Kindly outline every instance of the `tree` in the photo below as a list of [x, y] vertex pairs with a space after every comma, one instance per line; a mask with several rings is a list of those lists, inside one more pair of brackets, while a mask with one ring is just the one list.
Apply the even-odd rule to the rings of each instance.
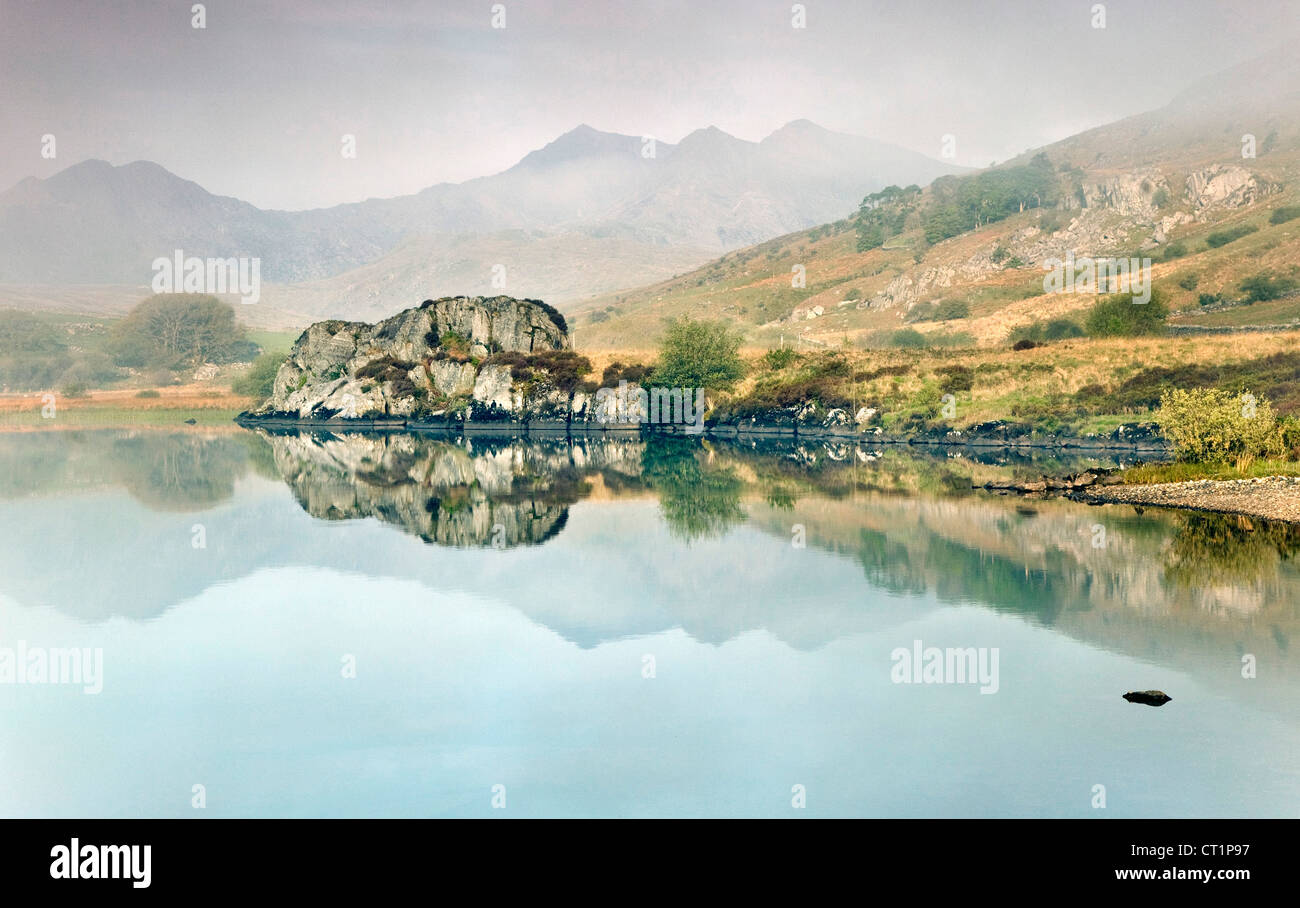
[[83, 347], [84, 339], [70, 340], [69, 329], [47, 317], [15, 311], [0, 311], [0, 390], [27, 390], [56, 388], [67, 393], [100, 386], [118, 377], [118, 372], [109, 356], [96, 349]]
[[257, 352], [257, 347], [245, 338], [244, 329], [236, 322], [233, 308], [212, 296], [180, 294], [158, 294], [143, 301], [113, 328], [111, 345], [119, 365], [141, 367], [183, 368], [209, 362], [224, 363], [250, 360]]
[[744, 365], [738, 354], [741, 336], [725, 323], [693, 320], [685, 318], [671, 322], [661, 344], [660, 355], [654, 370], [652, 385], [660, 387], [703, 388], [710, 390], [728, 390], [744, 375]]

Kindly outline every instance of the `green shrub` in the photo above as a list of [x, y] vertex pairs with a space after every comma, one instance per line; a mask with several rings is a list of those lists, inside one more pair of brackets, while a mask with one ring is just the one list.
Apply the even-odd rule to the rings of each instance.
[[1300, 281], [1288, 276], [1276, 275], [1266, 272], [1261, 272], [1242, 281], [1240, 287], [1249, 302], [1256, 302], [1277, 299], [1300, 287]]
[[1144, 304], [1135, 302], [1132, 294], [1118, 294], [1105, 297], [1090, 310], [1085, 325], [1088, 334], [1094, 337], [1128, 337], [1159, 334], [1163, 333], [1169, 310], [1160, 293], [1153, 290], [1150, 300]]
[[117, 378], [120, 373], [108, 355], [97, 351], [85, 351], [75, 356], [58, 378], [57, 384], [62, 388], [90, 388], [101, 387]]
[[438, 339], [438, 346], [451, 353], [467, 357], [471, 346], [470, 340], [457, 332], [447, 330]]
[[155, 389], [144, 389], [137, 392], [134, 396], [137, 398], [157, 398], [161, 397], [160, 392]]
[[934, 310], [934, 320], [943, 321], [966, 318], [970, 315], [970, 307], [964, 300], [948, 299], [937, 303]]
[[1219, 248], [1245, 236], [1257, 231], [1259, 227], [1252, 225], [1244, 224], [1211, 233], [1207, 236], [1206, 241], [1210, 248]]
[[889, 335], [888, 344], [901, 349], [924, 349], [927, 345], [926, 336], [915, 329], [907, 328], [894, 331]]
[[974, 373], [969, 367], [961, 365], [951, 365], [935, 369], [936, 373], [941, 376], [939, 383], [939, 390], [946, 394], [972, 391], [974, 382]]
[[614, 387], [621, 381], [626, 381], [630, 383], [645, 381], [652, 371], [651, 367], [643, 364], [625, 364], [619, 361], [613, 361], [603, 372], [601, 382], [604, 387]]
[[1195, 291], [1199, 283], [1199, 276], [1193, 273], [1190, 273], [1181, 277], [1178, 281], [1178, 286], [1187, 291]]
[[792, 368], [763, 372], [758, 375], [753, 390], [732, 404], [735, 414], [742, 417], [773, 409], [801, 406], [809, 402], [816, 402], [827, 408], [851, 408], [853, 371], [846, 358], [838, 352], [822, 352], [799, 356], [791, 362]]
[[[1028, 341], [1035, 344], [1085, 336], [1084, 330], [1072, 320], [1063, 316], [1045, 321], [1039, 321], [1014, 329], [1007, 338], [1013, 345], [1022, 341]], [[1026, 346], [1018, 349], [1028, 349]]]
[[906, 318], [906, 322], [910, 324], [919, 322], [955, 320], [970, 317], [970, 305], [964, 301], [956, 299], [946, 299], [928, 305], [922, 304], [915, 306]]
[[1283, 206], [1273, 211], [1270, 217], [1269, 223], [1273, 225], [1277, 225], [1288, 222], [1300, 217], [1300, 206]]
[[235, 378], [232, 382], [232, 391], [237, 394], [262, 400], [270, 397], [273, 391], [275, 377], [284, 358], [283, 354], [276, 354], [267, 352], [259, 355], [248, 370]]
[[1271, 404], [1266, 400], [1259, 400], [1248, 394], [1235, 394], [1215, 388], [1200, 388], [1191, 390], [1169, 389], [1162, 394], [1156, 418], [1177, 459], [1184, 461], [1216, 463], [1236, 461], [1245, 458], [1262, 458], [1275, 457], [1283, 453], [1285, 441], [1283, 429]]
[[1187, 256], [1189, 251], [1185, 242], [1177, 241], [1167, 245], [1156, 257], [1160, 261], [1168, 261]]
[[801, 357], [794, 349], [783, 348], [766, 351], [762, 359], [763, 366], [770, 371], [778, 371], [786, 368], [795, 362]]

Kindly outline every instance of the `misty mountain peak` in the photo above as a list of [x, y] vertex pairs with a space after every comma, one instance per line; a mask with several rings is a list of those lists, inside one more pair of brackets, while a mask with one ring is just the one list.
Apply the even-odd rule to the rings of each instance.
[[825, 135], [832, 132], [808, 119], [802, 118], [790, 121], [773, 132], [767, 139], [784, 134], [794, 134]]
[[542, 148], [529, 153], [515, 167], [522, 168], [550, 167], [586, 158], [620, 154], [635, 154], [639, 148], [641, 139], [637, 137], [598, 130], [584, 123], [563, 134]]

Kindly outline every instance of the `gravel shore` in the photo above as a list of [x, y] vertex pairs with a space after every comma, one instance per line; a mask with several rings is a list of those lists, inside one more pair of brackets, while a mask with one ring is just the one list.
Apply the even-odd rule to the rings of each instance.
[[1081, 497], [1088, 501], [1171, 507], [1214, 512], [1240, 514], [1270, 519], [1300, 522], [1300, 477], [1271, 477], [1258, 479], [1228, 480], [1200, 480], [1172, 483], [1146, 484], [1126, 484], [1090, 488]]

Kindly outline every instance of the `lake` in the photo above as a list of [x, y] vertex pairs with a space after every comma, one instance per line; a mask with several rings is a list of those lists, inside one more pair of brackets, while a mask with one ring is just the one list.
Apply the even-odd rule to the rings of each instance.
[[[0, 434], [0, 673], [0, 815], [25, 817], [648, 816], [1089, 817], [1296, 816], [1300, 799], [1300, 528], [1238, 518], [972, 493], [971, 479], [1090, 466], [1094, 460], [795, 442], [756, 444], [677, 438], [505, 438], [247, 431], [55, 431]], [[1160, 708], [1125, 702], [1122, 693], [1161, 689], [1174, 699]]]

